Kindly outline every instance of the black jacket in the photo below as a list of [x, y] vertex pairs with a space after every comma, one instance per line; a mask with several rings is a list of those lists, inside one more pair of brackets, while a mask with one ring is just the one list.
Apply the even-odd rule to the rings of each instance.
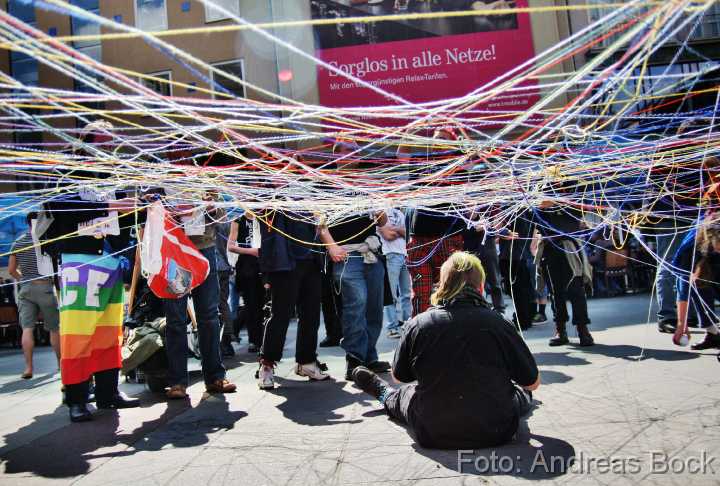
[[298, 216], [277, 211], [269, 211], [260, 219], [261, 245], [259, 256], [260, 269], [262, 273], [288, 271], [295, 270], [297, 260], [314, 260], [320, 264], [322, 258], [321, 247], [303, 244], [303, 242], [312, 243], [317, 242], [317, 235], [316, 226], [300, 220]]

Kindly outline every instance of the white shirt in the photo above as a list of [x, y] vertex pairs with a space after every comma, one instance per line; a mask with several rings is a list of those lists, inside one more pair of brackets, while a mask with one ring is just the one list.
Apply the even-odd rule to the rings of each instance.
[[[407, 255], [407, 250], [406, 239], [402, 237], [399, 237], [394, 240], [389, 241], [382, 237], [378, 229], [378, 233], [382, 244], [382, 251], [384, 255], [392, 253]], [[397, 226], [405, 228], [405, 215], [400, 209], [393, 208], [385, 212], [388, 220], [385, 226]]]

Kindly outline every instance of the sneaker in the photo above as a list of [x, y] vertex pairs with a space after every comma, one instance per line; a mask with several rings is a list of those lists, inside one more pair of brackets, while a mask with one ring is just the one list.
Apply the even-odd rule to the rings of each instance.
[[206, 391], [211, 394], [215, 393], [219, 394], [230, 393], [234, 393], [236, 390], [236, 385], [231, 383], [226, 379], [218, 379], [211, 383], [206, 383]]
[[256, 375], [258, 381], [258, 385], [261, 390], [268, 390], [274, 388], [274, 366], [262, 363], [261, 363]]
[[358, 366], [353, 370], [352, 377], [354, 382], [360, 389], [379, 400], [388, 392], [389, 384], [380, 378], [371, 370], [363, 366]]
[[547, 316], [543, 313], [537, 313], [533, 318], [532, 322], [535, 323], [542, 323], [547, 322]]
[[346, 362], [347, 362], [345, 379], [349, 381], [353, 381], [352, 373], [356, 367], [364, 365], [364, 363], [351, 355], [346, 355]]
[[388, 330], [387, 334], [388, 338], [395, 339], [399, 339], [402, 335], [399, 329], [395, 328], [393, 328]]
[[391, 366], [389, 362], [383, 361], [375, 361], [368, 364], [366, 367], [375, 373], [383, 373], [391, 371]]
[[295, 372], [298, 376], [307, 377], [311, 380], [317, 381], [321, 381], [330, 378], [330, 375], [324, 372], [324, 371], [317, 361], [311, 363], [305, 364], [296, 364]]
[[667, 333], [672, 334], [675, 332], [677, 325], [677, 321], [674, 319], [665, 319], [658, 322], [658, 331], [662, 333]]
[[712, 333], [706, 333], [703, 341], [691, 346], [691, 349], [698, 351], [717, 348], [720, 348], [720, 335], [710, 334]]
[[181, 399], [186, 399], [188, 396], [186, 392], [186, 386], [180, 384], [174, 385], [169, 388], [166, 392], [166, 398], [176, 400]]

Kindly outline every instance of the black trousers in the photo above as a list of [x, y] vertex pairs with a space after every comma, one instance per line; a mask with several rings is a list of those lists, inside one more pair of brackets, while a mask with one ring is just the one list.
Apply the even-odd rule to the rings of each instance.
[[[119, 369], [110, 369], [94, 373], [95, 385], [95, 395], [97, 403], [109, 403], [118, 393]], [[65, 391], [66, 401], [68, 405], [79, 405], [88, 403], [90, 380], [81, 383], [69, 385], [65, 385]]]
[[[384, 406], [389, 415], [396, 420], [406, 425], [410, 424], [409, 419], [412, 406], [412, 402], [416, 389], [416, 385], [405, 385], [389, 392], [385, 399]], [[531, 394], [515, 384], [513, 400], [513, 407], [516, 411], [519, 418], [528, 414], [532, 407], [532, 398]]]
[[269, 361], [276, 362], [281, 360], [292, 310], [293, 306], [297, 305], [298, 317], [296, 348], [296, 362], [300, 364], [314, 363], [317, 359], [317, 345], [320, 316], [321, 282], [321, 272], [319, 267], [313, 260], [300, 260], [293, 271], [285, 272], [271, 272], [267, 274], [271, 288], [272, 308], [272, 316], [265, 328], [260, 357]]
[[566, 302], [570, 301], [572, 309], [572, 325], [589, 325], [590, 321], [587, 308], [587, 302], [584, 284], [582, 277], [574, 277], [565, 252], [550, 241], [545, 246], [543, 253], [542, 264], [543, 270], [550, 285], [555, 322], [562, 324], [567, 323], [569, 319]]
[[230, 279], [231, 273], [228, 269], [227, 271], [218, 271], [219, 295], [219, 303], [218, 307], [221, 325], [223, 330], [222, 335], [223, 337], [232, 335], [233, 331], [229, 301], [230, 285]]
[[485, 243], [480, 245], [476, 256], [480, 259], [486, 274], [486, 280], [485, 284], [489, 291], [494, 310], [499, 312], [503, 312], [505, 306], [503, 297], [499, 271], [499, 259], [495, 239], [489, 237], [485, 239]]
[[327, 269], [322, 275], [322, 310], [324, 325], [326, 332], [326, 336], [331, 339], [341, 339], [343, 334], [341, 321], [342, 307], [342, 297], [340, 292], [336, 291], [331, 263], [329, 263]]
[[244, 306], [244, 315], [243, 320], [247, 329], [249, 342], [259, 347], [261, 346], [263, 338], [263, 309], [265, 302], [265, 291], [260, 273], [255, 275], [237, 277], [236, 281], [239, 285], [239, 289], [243, 296]]
[[501, 260], [501, 270], [504, 277], [510, 288], [510, 294], [513, 299], [518, 324], [523, 327], [529, 327], [532, 323], [535, 306], [535, 293], [533, 279], [534, 276], [527, 261], [525, 260]]

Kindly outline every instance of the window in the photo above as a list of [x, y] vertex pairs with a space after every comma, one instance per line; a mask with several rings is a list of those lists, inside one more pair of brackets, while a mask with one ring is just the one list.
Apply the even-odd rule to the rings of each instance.
[[8, 13], [13, 16], [29, 24], [35, 24], [36, 20], [35, 12], [34, 1], [13, 0], [9, 0], [8, 5]]
[[[215, 93], [214, 97], [224, 98], [227, 99], [227, 93], [231, 94], [239, 98], [245, 98], [245, 89], [243, 85], [220, 75], [211, 72], [211, 79], [213, 82], [211, 88]], [[243, 60], [235, 60], [231, 61], [213, 64], [213, 66], [221, 71], [232, 75], [244, 81], [244, 71]]]
[[[239, 4], [239, 0], [211, 0], [213, 4], [221, 7], [239, 17], [240, 11]], [[230, 17], [209, 5], [205, 4], [205, 14], [206, 22], [213, 22], [230, 18]]]
[[[147, 75], [158, 78], [158, 80], [153, 79], [141, 78], [139, 83], [163, 96], [172, 96], [172, 86], [171, 82], [172, 78], [170, 71], [162, 71], [164, 72], [151, 73]], [[160, 81], [161, 79], [165, 81]]]
[[135, 24], [137, 28], [146, 31], [158, 31], [167, 30], [167, 12], [165, 0], [135, 0]]
[[[83, 18], [71, 16], [71, 27], [72, 35], [77, 36], [100, 35], [101, 32], [99, 23]], [[76, 49], [86, 55], [100, 62], [102, 55], [101, 42], [99, 39], [94, 39], [75, 41], [73, 44]], [[70, 3], [99, 16], [99, 0], [71, 0]]]

